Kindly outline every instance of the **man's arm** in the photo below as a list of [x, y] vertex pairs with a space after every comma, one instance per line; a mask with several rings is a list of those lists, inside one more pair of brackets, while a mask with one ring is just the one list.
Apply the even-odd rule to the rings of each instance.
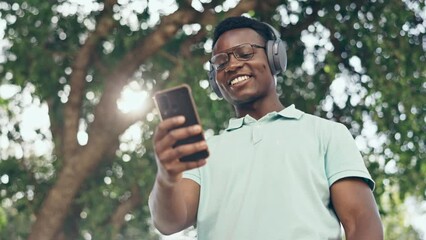
[[175, 233], [195, 224], [196, 217], [198, 206], [200, 186], [190, 179], [182, 179], [180, 183], [175, 186], [168, 186], [161, 183], [161, 180], [156, 180], [149, 200], [149, 204], [155, 227], [163, 234], [167, 235]]
[[331, 187], [331, 198], [334, 209], [344, 228], [346, 237], [347, 240], [362, 240], [366, 239], [373, 240], [383, 240], [383, 228], [377, 208], [372, 192], [365, 181], [359, 178], [344, 178], [334, 183]]
[[176, 141], [201, 133], [202, 129], [199, 125], [189, 127], [173, 129], [181, 125], [185, 122], [183, 117], [176, 117], [165, 120], [159, 124], [154, 135], [154, 146], [158, 171], [154, 185], [149, 200], [149, 206], [155, 227], [163, 234], [167, 235], [178, 232], [194, 224], [195, 223], [198, 206], [200, 190], [200, 186], [192, 180], [182, 178], [182, 173], [187, 170], [203, 166], [207, 161], [202, 160], [191, 162], [180, 162], [179, 158], [208, 148], [204, 141], [196, 143], [173, 147]]

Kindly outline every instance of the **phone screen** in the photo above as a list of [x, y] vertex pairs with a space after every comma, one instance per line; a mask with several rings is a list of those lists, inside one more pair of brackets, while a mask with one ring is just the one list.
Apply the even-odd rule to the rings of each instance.
[[[186, 120], [184, 124], [178, 127], [185, 127], [197, 124], [200, 124], [200, 122], [196, 109], [195, 103], [192, 96], [191, 90], [189, 86], [185, 84], [158, 92], [154, 95], [154, 99], [162, 120], [180, 115], [184, 115]], [[209, 156], [209, 152], [206, 150], [204, 150], [190, 155], [185, 156], [180, 158], [180, 161], [184, 162], [191, 161], [195, 161], [207, 158]], [[177, 141], [173, 147], [198, 142], [204, 140], [202, 132], [201, 134]]]

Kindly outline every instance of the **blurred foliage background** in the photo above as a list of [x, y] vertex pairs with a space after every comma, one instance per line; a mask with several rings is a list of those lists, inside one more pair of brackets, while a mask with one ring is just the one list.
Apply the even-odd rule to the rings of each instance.
[[0, 239], [158, 239], [159, 235], [152, 228], [147, 207], [147, 198], [153, 182], [156, 170], [151, 141], [152, 134], [159, 120], [151, 98], [154, 91], [185, 83], [191, 86], [207, 137], [219, 133], [233, 114], [231, 106], [216, 96], [209, 87], [206, 72], [211, 51], [211, 37], [214, 26], [224, 18], [243, 14], [269, 23], [279, 30], [288, 50], [288, 70], [278, 77], [278, 90], [284, 105], [294, 104], [301, 110], [345, 124], [352, 133], [376, 182], [375, 194], [383, 220], [387, 239], [422, 239], [421, 232], [413, 226], [406, 202], [417, 207], [417, 215], [424, 214], [426, 193], [425, 125], [426, 83], [426, 9], [424, 0], [357, 0], [351, 1], [305, 0], [157, 0], [88, 0], [0, 1]]

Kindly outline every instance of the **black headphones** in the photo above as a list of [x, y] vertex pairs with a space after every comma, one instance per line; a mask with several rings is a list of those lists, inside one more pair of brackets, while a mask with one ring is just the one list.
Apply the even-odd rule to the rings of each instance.
[[[276, 75], [286, 70], [287, 62], [287, 56], [285, 47], [283, 42], [280, 38], [280, 33], [273, 27], [267, 23], [261, 22], [266, 25], [272, 33], [274, 39], [266, 41], [266, 49], [265, 49], [268, 60], [268, 62], [272, 75]], [[209, 82], [211, 87], [218, 97], [222, 98], [223, 96], [216, 82], [216, 72], [214, 68], [210, 64], [210, 69], [208, 73]]]

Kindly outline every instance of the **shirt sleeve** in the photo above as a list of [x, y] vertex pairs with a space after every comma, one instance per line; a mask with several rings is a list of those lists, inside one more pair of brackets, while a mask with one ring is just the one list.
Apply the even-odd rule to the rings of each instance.
[[335, 123], [333, 125], [329, 130], [329, 140], [326, 148], [325, 161], [326, 174], [328, 178], [329, 186], [341, 179], [348, 177], [358, 177], [363, 179], [367, 183], [371, 190], [374, 190], [375, 184], [370, 175], [366, 167], [360, 152], [352, 136], [347, 128], [343, 124]]
[[183, 173], [183, 178], [185, 178], [190, 179], [194, 181], [201, 186], [201, 179], [200, 172], [200, 168], [196, 168], [194, 169], [188, 170], [184, 172]]

